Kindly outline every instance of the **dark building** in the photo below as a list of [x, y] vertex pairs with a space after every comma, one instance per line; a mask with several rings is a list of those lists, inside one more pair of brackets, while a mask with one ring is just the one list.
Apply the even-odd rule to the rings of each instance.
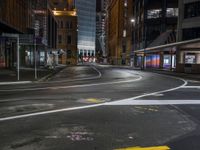
[[[34, 65], [34, 57], [36, 57], [37, 63], [39, 65], [45, 65], [47, 58], [47, 51], [51, 49], [56, 47], [56, 28], [57, 24], [51, 11], [48, 5], [48, 0], [41, 0], [43, 1], [35, 0], [7, 0], [5, 1], [0, 1], [0, 32], [1, 36], [0, 43], [0, 68], [11, 68], [16, 67], [17, 43], [17, 37], [19, 37], [20, 66], [30, 66]], [[36, 47], [37, 55], [34, 54], [34, 50]]]
[[17, 45], [17, 41], [16, 37], [12, 36], [2, 36], [3, 33], [16, 34], [20, 34], [27, 33], [31, 27], [32, 25], [32, 14], [31, 9], [32, 5], [31, 4], [31, 0], [17, 0], [19, 1], [13, 0], [7, 0], [5, 1], [1, 0], [0, 3], [0, 68], [11, 68], [16, 66], [16, 57]]
[[[193, 40], [199, 38], [200, 38], [200, 0], [179, 0], [179, 10], [178, 29], [178, 33], [177, 37], [178, 41]], [[177, 52], [177, 71], [179, 72], [183, 72], [200, 73], [200, 42], [197, 42], [193, 43], [179, 46]]]
[[135, 64], [135, 66], [151, 68], [170, 68], [170, 69], [175, 67], [175, 54], [174, 50], [170, 49], [167, 49], [163, 51], [158, 53], [152, 52], [138, 53], [137, 54], [137, 50], [145, 49], [145, 48], [158, 46], [176, 42], [176, 34], [178, 15], [178, 0], [159, 0], [161, 1], [153, 0], [135, 0], [134, 11], [135, 20], [134, 29], [134, 51], [136, 51]]
[[[162, 37], [167, 36], [170, 32], [175, 32], [176, 28], [177, 28], [178, 8], [178, 0], [135, 0], [134, 11], [135, 9], [135, 18], [135, 35], [136, 39], [135, 43], [136, 45], [136, 49], [139, 49], [151, 46], [160, 45], [161, 41], [154, 43], [152, 43], [162, 35]], [[161, 44], [165, 44], [171, 42], [175, 42], [175, 33], [174, 35], [174, 39], [170, 39], [164, 38], [166, 40]]]
[[[32, 27], [34, 30], [34, 35], [36, 40], [37, 60], [38, 65], [46, 65], [48, 57], [48, 54], [52, 52], [55, 48], [56, 50], [57, 34], [57, 22], [53, 14], [49, 5], [49, 0], [32, 0], [33, 21]], [[32, 48], [28, 49], [26, 49], [27, 64], [33, 65], [34, 61], [33, 60], [34, 56], [34, 52]]]

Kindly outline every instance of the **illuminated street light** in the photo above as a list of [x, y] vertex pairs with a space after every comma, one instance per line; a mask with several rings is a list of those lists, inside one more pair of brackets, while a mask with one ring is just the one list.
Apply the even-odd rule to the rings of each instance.
[[131, 23], [134, 23], [135, 21], [135, 19], [131, 19]]

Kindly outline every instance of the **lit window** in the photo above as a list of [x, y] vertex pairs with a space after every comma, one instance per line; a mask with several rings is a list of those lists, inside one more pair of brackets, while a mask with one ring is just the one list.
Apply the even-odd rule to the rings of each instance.
[[123, 37], [126, 37], [127, 33], [126, 30], [123, 30]]
[[178, 15], [178, 8], [167, 8], [166, 16], [169, 17], [177, 17]]
[[147, 13], [147, 17], [148, 19], [159, 18], [162, 16], [162, 10], [160, 9], [151, 9], [153, 10], [148, 10]]

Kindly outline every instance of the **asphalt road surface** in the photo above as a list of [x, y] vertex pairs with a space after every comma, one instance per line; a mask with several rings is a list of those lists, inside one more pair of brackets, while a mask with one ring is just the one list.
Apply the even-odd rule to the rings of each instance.
[[136, 150], [140, 147], [158, 147], [154, 150], [200, 150], [200, 111], [199, 107], [200, 101], [200, 82], [154, 73], [109, 66], [95, 65], [84, 65], [82, 66], [68, 67], [45, 82], [17, 85], [8, 85], [0, 86], [0, 149], [3, 150], [110, 150], [128, 148], [128, 150]]

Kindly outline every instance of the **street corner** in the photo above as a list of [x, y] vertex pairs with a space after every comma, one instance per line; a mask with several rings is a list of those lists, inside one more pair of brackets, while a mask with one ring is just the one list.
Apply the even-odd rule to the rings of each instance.
[[79, 103], [92, 104], [96, 104], [108, 102], [112, 99], [108, 98], [84, 98], [86, 99], [82, 98], [84, 99], [79, 99], [78, 101]]
[[142, 147], [136, 146], [138, 147], [129, 147], [125, 148], [113, 149], [116, 150], [169, 150], [171, 149], [167, 146], [160, 146], [146, 147]]

